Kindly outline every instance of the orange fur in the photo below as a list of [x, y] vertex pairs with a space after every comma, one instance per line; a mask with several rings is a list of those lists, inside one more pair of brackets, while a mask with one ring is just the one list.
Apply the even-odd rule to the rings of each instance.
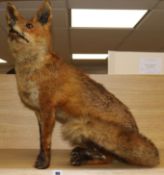
[[84, 145], [87, 140], [90, 140], [109, 151], [126, 160], [127, 162], [139, 165], [150, 166], [156, 166], [159, 162], [159, 157], [158, 152], [154, 144], [139, 133], [136, 123], [131, 113], [128, 109], [122, 102], [109, 92], [100, 84], [94, 81], [80, 71], [68, 64], [64, 63], [62, 59], [52, 52], [51, 41], [51, 24], [52, 16], [51, 7], [48, 1], [45, 0], [34, 17], [30, 20], [26, 20], [18, 11], [14, 5], [8, 3], [7, 10], [7, 20], [9, 28], [9, 35], [8, 39], [10, 48], [15, 60], [16, 75], [19, 93], [22, 101], [36, 113], [38, 120], [40, 131], [40, 136], [41, 148], [35, 166], [38, 168], [47, 168], [50, 163], [51, 138], [56, 119], [63, 123], [63, 133], [65, 138], [70, 140], [74, 144]]

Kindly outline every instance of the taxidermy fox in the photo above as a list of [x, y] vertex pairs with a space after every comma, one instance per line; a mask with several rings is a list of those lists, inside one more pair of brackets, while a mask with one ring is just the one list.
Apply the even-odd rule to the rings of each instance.
[[20, 97], [24, 104], [33, 110], [36, 114], [38, 120], [40, 131], [40, 151], [34, 167], [42, 169], [49, 167], [51, 154], [51, 139], [53, 130], [56, 120], [63, 124], [63, 134], [64, 138], [69, 140], [75, 147], [72, 151], [70, 160], [72, 165], [79, 165], [97, 160], [100, 162], [108, 159], [111, 155], [127, 162], [131, 164], [149, 167], [155, 166], [159, 164], [159, 154], [157, 149], [151, 141], [139, 133], [136, 123], [131, 113], [128, 109], [122, 102], [109, 92], [100, 84], [91, 79], [86, 75], [72, 66], [67, 64], [52, 51], [51, 42], [51, 33], [52, 13], [51, 4], [46, 0], [42, 4], [33, 18], [28, 21], [23, 17], [13, 4], [8, 3], [7, 8], [8, 39], [10, 48], [15, 60], [16, 78]]

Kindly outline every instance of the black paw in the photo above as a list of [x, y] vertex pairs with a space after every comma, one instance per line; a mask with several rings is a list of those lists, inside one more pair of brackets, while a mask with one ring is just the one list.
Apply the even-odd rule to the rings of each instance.
[[36, 162], [35, 163], [35, 168], [40, 169], [45, 169], [49, 167], [50, 163], [50, 162], [49, 158], [46, 157], [44, 153], [40, 153], [37, 158]]
[[71, 153], [71, 159], [70, 161], [73, 166], [78, 166], [82, 164], [86, 164], [89, 161], [96, 160], [105, 161], [107, 159], [106, 155], [103, 150], [96, 148], [98, 147], [86, 148], [81, 147], [77, 147], [73, 149]]
[[81, 156], [80, 158], [79, 154], [73, 154], [75, 155], [71, 155], [71, 161], [70, 159], [71, 165], [76, 166], [80, 166], [82, 163]]
[[73, 149], [71, 153], [71, 160], [70, 161], [73, 166], [80, 166], [80, 165], [85, 163], [86, 162], [92, 158], [88, 155], [88, 154], [86, 149], [81, 147], [77, 147]]

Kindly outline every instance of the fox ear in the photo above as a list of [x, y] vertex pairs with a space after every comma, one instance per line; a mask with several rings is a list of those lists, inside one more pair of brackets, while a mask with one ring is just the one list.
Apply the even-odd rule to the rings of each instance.
[[18, 18], [19, 13], [14, 5], [10, 3], [8, 3], [7, 6], [7, 14], [6, 15], [8, 24], [12, 26], [15, 24]]
[[50, 20], [52, 17], [52, 11], [50, 3], [48, 0], [44, 0], [43, 4], [41, 6], [37, 12], [37, 20], [43, 25], [47, 24]]

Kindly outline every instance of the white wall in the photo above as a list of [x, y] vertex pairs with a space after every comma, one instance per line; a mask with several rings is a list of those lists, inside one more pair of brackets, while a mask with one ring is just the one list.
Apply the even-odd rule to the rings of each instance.
[[108, 74], [164, 74], [164, 53], [160, 52], [134, 52], [116, 51], [109, 51], [108, 66]]

